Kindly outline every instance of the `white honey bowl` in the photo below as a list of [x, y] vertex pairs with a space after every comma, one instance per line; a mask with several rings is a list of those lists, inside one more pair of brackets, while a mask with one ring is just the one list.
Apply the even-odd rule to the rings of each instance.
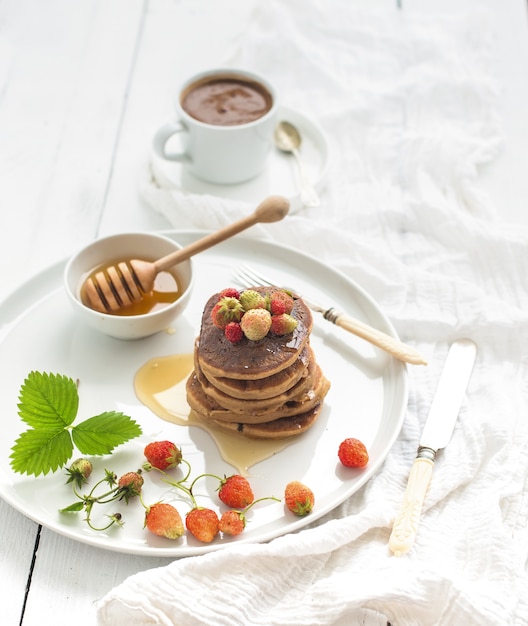
[[67, 263], [64, 272], [64, 282], [66, 293], [75, 313], [80, 321], [97, 330], [112, 337], [126, 340], [143, 338], [169, 328], [176, 318], [182, 314], [189, 301], [193, 285], [193, 272], [192, 259], [181, 262], [172, 270], [182, 294], [176, 301], [164, 307], [144, 314], [125, 316], [98, 312], [82, 303], [80, 294], [82, 284], [95, 267], [112, 262], [116, 259], [131, 259], [154, 260], [170, 254], [182, 246], [166, 236], [153, 233], [122, 233], [99, 239], [87, 245], [71, 257]]

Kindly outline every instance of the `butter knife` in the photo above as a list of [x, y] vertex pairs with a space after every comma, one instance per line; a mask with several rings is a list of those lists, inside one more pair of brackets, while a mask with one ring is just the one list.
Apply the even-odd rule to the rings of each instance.
[[411, 469], [402, 505], [395, 520], [388, 545], [396, 557], [406, 554], [413, 546], [418, 527], [424, 500], [432, 475], [436, 453], [447, 445], [452, 435], [462, 402], [464, 398], [475, 360], [477, 349], [476, 344], [468, 339], [459, 339], [451, 345], [448, 354], [419, 444], [416, 458]]

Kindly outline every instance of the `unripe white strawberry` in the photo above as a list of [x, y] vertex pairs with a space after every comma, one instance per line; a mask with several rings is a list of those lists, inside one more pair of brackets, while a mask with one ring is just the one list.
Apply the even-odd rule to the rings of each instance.
[[251, 309], [244, 314], [240, 323], [243, 332], [247, 339], [254, 341], [262, 340], [269, 332], [271, 325], [271, 314], [265, 309], [258, 308], [260, 309]]
[[80, 458], [75, 460], [66, 471], [68, 476], [67, 484], [73, 482], [79, 487], [88, 482], [88, 481], [93, 469], [92, 463], [87, 458]]
[[240, 302], [245, 311], [253, 309], [259, 309], [266, 308], [266, 298], [256, 291], [251, 289], [243, 291], [240, 295]]

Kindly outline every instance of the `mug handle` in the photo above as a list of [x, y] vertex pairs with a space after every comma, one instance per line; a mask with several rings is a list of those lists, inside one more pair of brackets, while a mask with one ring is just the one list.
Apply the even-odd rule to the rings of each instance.
[[161, 158], [172, 161], [186, 162], [190, 162], [190, 158], [189, 155], [183, 152], [175, 152], [167, 153], [165, 149], [166, 143], [174, 134], [182, 132], [188, 132], [188, 130], [182, 122], [177, 121], [167, 123], [158, 129], [153, 138], [153, 142], [152, 144], [154, 152]]

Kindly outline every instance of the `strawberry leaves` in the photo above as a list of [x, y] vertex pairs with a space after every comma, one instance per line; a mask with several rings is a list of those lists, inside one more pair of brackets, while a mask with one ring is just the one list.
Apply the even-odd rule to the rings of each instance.
[[77, 414], [79, 400], [76, 386], [72, 379], [65, 376], [35, 372], [31, 372], [22, 385], [19, 397], [19, 415], [23, 421], [33, 428], [45, 429], [60, 426], [65, 427], [70, 425], [74, 420]]
[[12, 448], [11, 465], [15, 472], [36, 476], [53, 472], [64, 466], [71, 457], [75, 446], [84, 455], [102, 455], [111, 453], [115, 447], [141, 434], [141, 428], [133, 419], [119, 412], [108, 411], [87, 419], [75, 425], [72, 424], [77, 416], [79, 401], [77, 386], [72, 379], [65, 376], [32, 371], [21, 386], [18, 408], [20, 417], [30, 428], [20, 435]]
[[88, 455], [102, 455], [111, 453], [115, 447], [141, 434], [141, 430], [137, 424], [129, 417], [119, 412], [106, 412], [90, 418], [73, 427], [72, 432], [72, 437], [74, 443], [81, 453]]
[[11, 465], [14, 471], [31, 475], [47, 474], [50, 470], [55, 471], [66, 463], [73, 454], [73, 446], [69, 432], [63, 428], [59, 429], [38, 428], [26, 431], [20, 435], [12, 449], [11, 460]]

